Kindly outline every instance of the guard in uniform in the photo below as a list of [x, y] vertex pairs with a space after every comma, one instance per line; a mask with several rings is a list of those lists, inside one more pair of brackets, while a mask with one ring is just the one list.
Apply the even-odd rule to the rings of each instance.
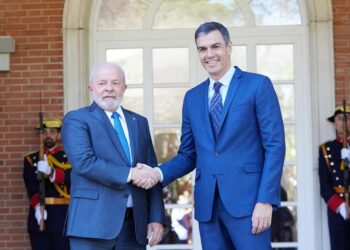
[[[63, 235], [65, 220], [69, 203], [70, 167], [65, 153], [59, 145], [61, 124], [61, 120], [57, 119], [47, 119], [43, 121], [43, 146], [44, 159], [39, 161], [39, 152], [35, 152], [24, 156], [24, 165], [23, 176], [29, 199], [30, 199], [30, 205], [28, 219], [28, 231], [30, 238], [30, 242], [33, 250], [64, 250], [69, 249], [69, 239]], [[42, 214], [41, 215], [39, 200], [39, 182], [37, 178], [38, 170], [44, 175], [45, 191], [45, 209], [43, 214], [44, 222], [44, 230], [40, 231], [39, 225]]]
[[[333, 115], [327, 119], [329, 122], [333, 123], [336, 131], [336, 139], [332, 141], [329, 141], [321, 145], [319, 149], [319, 169], [320, 187], [321, 195], [327, 205], [328, 221], [330, 240], [332, 250], [350, 250], [350, 221], [346, 219], [346, 209], [344, 197], [344, 169], [342, 161], [345, 157], [349, 157], [349, 149], [343, 149], [344, 135], [343, 133], [344, 129], [344, 122], [343, 107], [337, 107]], [[348, 131], [350, 131], [350, 107], [346, 107], [348, 121], [347, 123]], [[350, 139], [348, 136], [347, 140], [349, 146]]]

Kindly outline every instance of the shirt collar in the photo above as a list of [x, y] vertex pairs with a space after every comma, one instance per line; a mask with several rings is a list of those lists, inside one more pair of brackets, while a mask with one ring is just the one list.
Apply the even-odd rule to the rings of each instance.
[[[125, 117], [122, 109], [120, 105], [119, 106], [116, 111], [121, 119], [124, 120], [125, 120]], [[111, 117], [113, 113], [114, 112], [112, 112], [105, 110], [104, 111], [109, 118], [111, 119]]]
[[50, 149], [44, 148], [44, 154], [49, 155], [53, 155], [59, 152], [60, 150], [61, 152], [61, 147], [60, 147], [58, 145], [54, 146], [54, 147]]
[[215, 82], [219, 82], [223, 84], [223, 87], [224, 85], [227, 89], [229, 87], [230, 83], [235, 72], [235, 68], [233, 67], [232, 67], [217, 81], [215, 80], [210, 77], [209, 78], [210, 82], [210, 86], [213, 86]]
[[[336, 140], [340, 143], [343, 144], [344, 139], [341, 137], [337, 136]], [[348, 137], [348, 144], [350, 144], [350, 137]]]

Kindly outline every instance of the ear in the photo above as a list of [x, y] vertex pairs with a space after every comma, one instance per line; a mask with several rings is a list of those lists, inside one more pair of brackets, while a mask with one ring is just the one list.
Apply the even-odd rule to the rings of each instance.
[[89, 92], [92, 92], [93, 90], [92, 84], [90, 82], [88, 85]]
[[230, 41], [227, 46], [227, 47], [229, 54], [230, 55], [231, 55], [232, 49], [232, 42]]
[[123, 97], [127, 88], [127, 85], [125, 84], [124, 83], [124, 87], [121, 91], [121, 94]]

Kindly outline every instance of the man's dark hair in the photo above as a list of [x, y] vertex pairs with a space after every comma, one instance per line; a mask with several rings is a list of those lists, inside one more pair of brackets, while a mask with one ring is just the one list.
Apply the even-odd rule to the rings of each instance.
[[197, 39], [199, 36], [207, 34], [211, 32], [212, 31], [218, 30], [221, 34], [222, 35], [226, 45], [230, 42], [230, 36], [228, 31], [226, 27], [221, 24], [217, 22], [207, 22], [202, 24], [197, 28], [197, 29], [195, 33], [195, 41], [197, 41]]

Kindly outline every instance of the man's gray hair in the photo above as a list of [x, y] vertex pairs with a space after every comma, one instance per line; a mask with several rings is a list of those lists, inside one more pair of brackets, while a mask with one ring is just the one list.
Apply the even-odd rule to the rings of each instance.
[[104, 67], [108, 67], [113, 68], [118, 71], [122, 74], [123, 81], [125, 84], [125, 73], [121, 66], [118, 65], [114, 63], [108, 62], [105, 62], [98, 64], [91, 70], [90, 74], [89, 83], [91, 83], [95, 77], [97, 71]]

